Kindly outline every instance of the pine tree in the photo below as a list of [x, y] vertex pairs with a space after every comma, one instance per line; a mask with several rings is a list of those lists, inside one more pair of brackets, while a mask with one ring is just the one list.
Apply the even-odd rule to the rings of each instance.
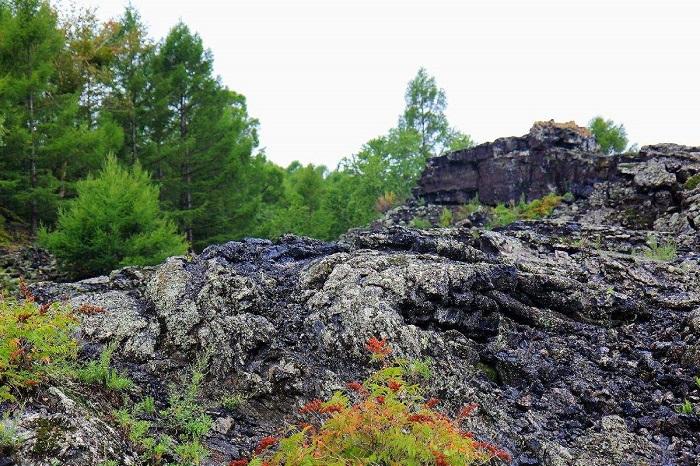
[[213, 64], [211, 52], [204, 49], [200, 36], [191, 32], [187, 26], [181, 23], [174, 27], [159, 48], [153, 63], [154, 73], [152, 81], [151, 137], [155, 144], [154, 156], [145, 162], [163, 184], [162, 197], [166, 208], [173, 213], [189, 242], [197, 249], [205, 245], [213, 238], [221, 238], [228, 231], [240, 210], [230, 200], [240, 198], [238, 194], [245, 191], [241, 183], [245, 168], [250, 161], [251, 152], [257, 145], [257, 121], [248, 116], [244, 97], [225, 88], [213, 75]]
[[43, 228], [39, 233], [39, 242], [56, 256], [62, 265], [71, 272], [74, 278], [83, 278], [108, 272], [120, 266], [157, 264], [168, 256], [184, 254], [188, 248], [183, 238], [177, 233], [175, 225], [166, 219], [160, 210], [158, 188], [151, 183], [149, 176], [137, 163], [130, 169], [121, 168], [115, 156], [109, 156], [98, 176], [91, 176], [77, 183], [77, 197], [60, 210], [56, 229], [51, 232]]

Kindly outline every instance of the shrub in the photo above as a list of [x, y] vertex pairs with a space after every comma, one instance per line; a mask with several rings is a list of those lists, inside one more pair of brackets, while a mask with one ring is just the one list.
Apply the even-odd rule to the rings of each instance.
[[644, 251], [644, 255], [649, 259], [666, 262], [675, 260], [677, 257], [677, 247], [675, 243], [669, 241], [660, 246], [656, 237], [650, 236], [647, 241], [649, 249]]
[[490, 214], [489, 228], [500, 227], [506, 226], [518, 220], [529, 220], [540, 219], [549, 216], [555, 208], [561, 204], [563, 197], [551, 193], [541, 198], [536, 199], [528, 203], [523, 198], [516, 204], [512, 204], [508, 206], [502, 203], [491, 209]]
[[450, 226], [452, 224], [453, 220], [453, 215], [451, 210], [446, 207], [442, 210], [439, 220], [439, 222], [440, 226], [446, 228]]
[[700, 174], [696, 174], [688, 178], [684, 184], [684, 189], [688, 190], [692, 190], [700, 186]]
[[122, 391], [131, 389], [134, 384], [130, 379], [120, 374], [115, 370], [110, 368], [111, 360], [113, 353], [116, 348], [116, 343], [111, 343], [102, 352], [99, 359], [91, 362], [76, 371], [77, 378], [84, 383], [101, 385], [113, 391]]
[[21, 301], [16, 301], [0, 296], [0, 400], [15, 400], [20, 391], [38, 385], [51, 376], [58, 375], [77, 355], [77, 344], [72, 335], [77, 321], [67, 306], [55, 303], [50, 305], [37, 305], [24, 286], [21, 286], [25, 299]]
[[166, 219], [159, 209], [158, 188], [152, 185], [148, 174], [137, 165], [129, 169], [122, 168], [114, 156], [109, 156], [99, 174], [78, 182], [76, 186], [78, 196], [60, 211], [56, 229], [52, 233], [43, 228], [39, 233], [39, 242], [52, 252], [76, 279], [102, 274], [121, 266], [155, 264], [172, 255], [180, 255], [186, 252], [187, 246], [182, 236], [177, 233], [174, 224]]
[[[433, 408], [440, 403], [436, 398], [426, 399], [419, 383], [429, 376], [425, 363], [395, 359], [372, 374], [363, 383], [353, 382], [347, 384], [347, 393], [336, 392], [327, 401], [313, 400], [301, 408], [300, 412], [309, 416], [308, 422], [299, 424], [285, 438], [264, 437], [254, 451], [252, 460], [241, 459], [233, 461], [231, 465], [269, 466], [288, 465], [351, 465], [366, 464], [387, 465], [400, 464], [437, 466], [483, 464], [494, 458], [509, 460], [511, 455], [492, 444], [475, 440], [473, 434], [462, 429], [462, 423], [478, 406], [474, 404], [467, 404], [456, 417], [451, 418]], [[374, 359], [385, 362], [390, 350], [384, 341], [374, 339], [367, 343]]]
[[417, 229], [428, 229], [432, 227], [432, 224], [427, 219], [420, 217], [415, 217], [410, 221], [410, 226]]

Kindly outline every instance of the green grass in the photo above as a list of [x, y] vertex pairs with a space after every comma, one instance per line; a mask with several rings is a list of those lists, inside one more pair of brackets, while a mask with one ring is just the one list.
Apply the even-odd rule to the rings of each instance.
[[556, 207], [561, 204], [563, 197], [555, 194], [549, 194], [541, 198], [536, 199], [528, 203], [523, 198], [517, 203], [512, 203], [508, 205], [500, 203], [490, 210], [489, 215], [490, 219], [487, 228], [492, 228], [503, 227], [519, 220], [532, 220], [544, 218], [550, 215]]
[[439, 220], [439, 225], [444, 228], [446, 228], [453, 224], [453, 215], [451, 210], [446, 207], [442, 210]]
[[659, 245], [656, 237], [650, 237], [647, 241], [649, 249], [644, 251], [644, 255], [648, 258], [653, 260], [667, 262], [675, 260], [677, 257], [677, 247], [675, 243], [669, 241], [661, 245]]
[[700, 186], [700, 174], [696, 174], [696, 175], [689, 177], [687, 181], [686, 181], [684, 185], [684, 189], [688, 190], [692, 190]]
[[410, 226], [417, 229], [428, 229], [432, 227], [432, 224], [427, 219], [420, 217], [415, 217], [410, 221]]

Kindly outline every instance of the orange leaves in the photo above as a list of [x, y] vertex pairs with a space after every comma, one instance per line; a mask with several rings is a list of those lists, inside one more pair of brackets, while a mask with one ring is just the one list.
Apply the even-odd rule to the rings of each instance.
[[230, 462], [229, 462], [228, 466], [246, 466], [248, 465], [250, 461], [249, 460], [245, 458], [240, 458], [242, 459], [233, 460]]
[[440, 401], [438, 398], [434, 398], [434, 397], [429, 399], [425, 402], [424, 406], [429, 409], [432, 409], [440, 403]]
[[459, 420], [470, 416], [479, 406], [477, 403], [470, 403], [466, 405], [458, 412], [457, 419]]
[[390, 379], [387, 383], [387, 387], [394, 392], [398, 392], [402, 387], [404, 385], [400, 382], [394, 379]]
[[330, 404], [320, 408], [319, 411], [321, 413], [328, 414], [333, 413], [337, 413], [341, 412], [346, 408], [339, 404]]
[[92, 315], [106, 312], [105, 308], [100, 306], [94, 305], [93, 304], [83, 303], [75, 311], [79, 313], [85, 315]]

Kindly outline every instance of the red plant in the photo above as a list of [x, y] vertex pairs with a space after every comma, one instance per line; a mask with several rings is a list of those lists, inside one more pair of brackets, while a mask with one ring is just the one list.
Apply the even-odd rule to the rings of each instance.
[[354, 381], [346, 384], [347, 387], [351, 390], [364, 396], [368, 394], [368, 390], [359, 382], [358, 381]]
[[425, 402], [425, 406], [429, 409], [432, 409], [440, 403], [440, 400], [437, 398], [433, 398], [435, 397], [429, 399]]
[[246, 466], [249, 464], [249, 460], [245, 458], [239, 458], [241, 459], [233, 460], [227, 465], [230, 466]]
[[256, 455], [260, 455], [263, 451], [270, 447], [275, 445], [278, 443], [278, 439], [273, 436], [267, 436], [262, 438], [258, 444], [254, 451]]
[[338, 404], [331, 404], [321, 408], [319, 411], [321, 413], [327, 414], [331, 413], [342, 412], [344, 408], [344, 407]]
[[401, 389], [402, 385], [401, 383], [393, 379], [391, 379], [387, 382], [387, 386], [394, 392], [398, 392]]
[[376, 397], [376, 401], [380, 404], [384, 404], [385, 402], [385, 396], [384, 396], [381, 395]]
[[315, 412], [319, 412], [321, 408], [323, 402], [319, 399], [315, 399], [308, 402], [298, 410], [302, 414], [310, 413]]
[[410, 422], [423, 423], [429, 423], [433, 422], [433, 418], [431, 416], [422, 414], [416, 414], [412, 415], [407, 418]]
[[106, 312], [105, 308], [103, 307], [91, 304], [83, 303], [75, 310], [79, 313], [86, 315], [92, 315]]
[[382, 359], [390, 354], [392, 350], [385, 339], [378, 339], [375, 337], [371, 337], [367, 342], [365, 346], [368, 351], [375, 357]]
[[470, 416], [479, 406], [477, 403], [470, 403], [466, 405], [459, 411], [457, 418], [458, 419], [462, 419]]
[[29, 288], [26, 281], [25, 281], [23, 277], [20, 277], [19, 283], [19, 287], [20, 295], [27, 301], [35, 301], [35, 297], [34, 296], [29, 289]]
[[447, 459], [443, 453], [434, 450], [433, 454], [435, 458], [435, 462], [436, 466], [449, 466], [449, 464], [447, 461]]

